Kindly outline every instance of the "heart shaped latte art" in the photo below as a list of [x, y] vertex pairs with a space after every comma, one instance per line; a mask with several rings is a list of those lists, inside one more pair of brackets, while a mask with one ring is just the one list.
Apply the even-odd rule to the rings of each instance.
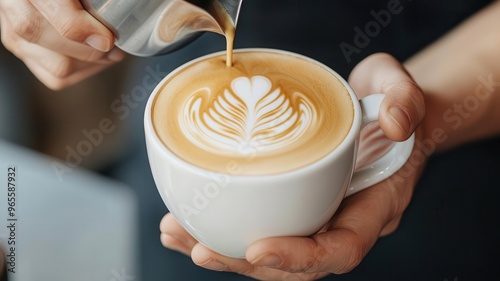
[[211, 88], [203, 88], [194, 93], [188, 100], [182, 112], [181, 127], [186, 137], [194, 144], [203, 149], [216, 154], [246, 154], [271, 152], [297, 142], [312, 126], [318, 118], [318, 113], [312, 102], [301, 92], [286, 93], [279, 87], [273, 89], [272, 81], [263, 76], [254, 76], [250, 77], [240, 77], [233, 80], [230, 88], [220, 93], [212, 93]]

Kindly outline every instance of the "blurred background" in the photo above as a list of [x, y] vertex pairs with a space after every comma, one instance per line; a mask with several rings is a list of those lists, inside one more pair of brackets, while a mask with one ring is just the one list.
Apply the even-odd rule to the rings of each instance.
[[[0, 47], [0, 158], [2, 178], [10, 166], [18, 167], [19, 199], [17, 238], [18, 242], [18, 273], [9, 275], [10, 280], [250, 280], [236, 274], [212, 272], [196, 267], [189, 258], [163, 248], [160, 242], [159, 222], [167, 210], [158, 194], [149, 169], [145, 147], [142, 121], [146, 101], [152, 89], [142, 84], [145, 76], [156, 77], [153, 73], [165, 74], [193, 58], [225, 49], [224, 37], [212, 34], [206, 34], [188, 46], [167, 56], [148, 58], [128, 58], [123, 62], [84, 82], [62, 91], [54, 92], [41, 85], [20, 61]], [[499, 206], [495, 199], [499, 197], [500, 139], [492, 139], [478, 143], [470, 144], [432, 158], [416, 190], [415, 195], [396, 233], [381, 239], [359, 267], [349, 274], [325, 278], [332, 280], [499, 280]], [[313, 1], [285, 0], [270, 1], [254, 0], [244, 2], [236, 37], [236, 47], [272, 47], [301, 53], [327, 64], [346, 78], [354, 66], [365, 57], [376, 52], [388, 52], [403, 61], [447, 32], [466, 18], [492, 1], [470, 1], [400, 1], [404, 9], [363, 48], [346, 58], [339, 47], [343, 41], [352, 45], [356, 27], [363, 27], [374, 18], [370, 12], [387, 8], [388, 0], [359, 1], [317, 0]], [[98, 129], [101, 120], [110, 120], [114, 130], [103, 135], [98, 143], [85, 148], [90, 141], [85, 133]], [[6, 201], [2, 195], [0, 205], [0, 237], [5, 251], [9, 234], [4, 226], [7, 222]], [[77, 165], [69, 170], [61, 168], [68, 160]], [[85, 151], [84, 155], [77, 153], [79, 148]]]

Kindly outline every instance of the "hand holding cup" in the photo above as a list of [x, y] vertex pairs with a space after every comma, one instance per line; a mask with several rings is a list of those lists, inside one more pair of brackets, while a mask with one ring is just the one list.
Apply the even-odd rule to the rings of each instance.
[[[305, 172], [300, 168], [288, 173], [292, 180], [284, 185], [289, 189], [282, 189], [278, 195], [272, 195], [273, 190], [279, 190], [280, 184], [263, 185], [268, 189], [258, 189], [259, 185], [253, 185], [258, 191], [254, 197], [248, 195], [242, 197], [247, 201], [251, 201], [255, 198], [267, 203], [246, 211], [250, 213], [258, 213], [257, 217], [264, 221], [275, 214], [275, 210], [288, 209], [288, 215], [281, 220], [270, 219], [265, 226], [282, 225], [306, 225], [313, 221], [322, 226], [326, 225], [321, 231], [309, 229], [313, 235], [309, 237], [295, 237], [307, 233], [293, 233], [269, 236], [288, 236], [263, 239], [251, 244], [247, 250], [248, 243], [238, 249], [243, 249], [246, 260], [229, 258], [230, 253], [218, 254], [212, 250], [222, 252], [220, 248], [214, 247], [213, 241], [220, 239], [222, 248], [236, 237], [232, 229], [244, 228], [251, 224], [242, 234], [246, 237], [260, 226], [254, 224], [255, 220], [245, 220], [237, 209], [225, 209], [228, 217], [232, 215], [239, 219], [241, 225], [219, 225], [209, 221], [204, 225], [198, 224], [195, 219], [186, 222], [184, 217], [177, 215], [177, 219], [185, 228], [180, 227], [170, 214], [161, 222], [162, 240], [165, 245], [191, 255], [196, 263], [210, 269], [234, 271], [261, 279], [278, 279], [278, 276], [289, 276], [285, 271], [311, 273], [310, 277], [323, 276], [326, 272], [341, 273], [352, 269], [364, 256], [380, 234], [386, 234], [396, 227], [402, 212], [408, 204], [418, 171], [395, 185], [402, 188], [390, 191], [395, 187], [386, 180], [364, 191], [345, 199], [341, 208], [333, 220], [327, 223], [333, 213], [324, 216], [311, 217], [311, 210], [323, 208], [322, 203], [330, 200], [331, 210], [336, 210], [348, 188], [353, 169], [358, 134], [362, 121], [354, 121], [365, 111], [365, 123], [375, 116], [380, 115], [380, 124], [386, 135], [395, 140], [407, 139], [423, 117], [424, 111], [423, 100], [421, 92], [400, 64], [388, 55], [377, 55], [369, 58], [356, 68], [351, 77], [351, 85], [362, 95], [379, 92], [385, 94], [385, 100], [377, 96], [361, 101], [361, 107], [357, 108], [354, 93], [347, 83], [331, 72], [335, 79], [339, 79], [353, 100], [354, 114], [353, 125], [350, 130], [354, 127], [353, 142], [349, 141], [349, 132], [339, 146], [318, 162], [325, 161], [326, 172], [320, 173], [317, 166], [310, 168], [319, 162], [307, 166], [315, 175], [314, 180], [306, 178], [304, 182], [292, 177]], [[411, 142], [394, 145], [391, 151], [399, 151], [399, 164], [394, 166], [392, 173], [404, 164], [411, 151]], [[353, 183], [362, 183], [374, 178], [371, 176], [360, 181], [363, 174], [370, 175], [366, 169], [354, 177]], [[195, 231], [204, 230], [205, 235], [211, 229], [220, 229], [218, 237], [201, 235]], [[223, 202], [231, 201], [222, 195], [238, 187], [234, 186], [221, 191], [217, 198], [224, 198]], [[392, 106], [396, 106], [406, 114], [402, 117], [390, 115], [395, 112]], [[150, 147], [150, 158], [153, 166], [161, 167], [153, 154]], [[391, 158], [390, 153], [374, 164], [381, 164]], [[175, 187], [167, 187], [166, 190], [183, 192]], [[165, 201], [169, 204], [168, 193], [162, 193]], [[238, 177], [232, 176], [231, 185], [238, 181]], [[168, 186], [157, 180], [159, 188]], [[314, 205], [306, 201], [315, 196], [311, 202], [320, 202]], [[299, 192], [301, 186], [303, 191], [299, 196], [293, 196]], [[279, 175], [282, 179], [287, 177], [283, 173]], [[341, 161], [342, 155], [351, 155], [345, 158]], [[369, 108], [371, 103], [377, 111]], [[336, 151], [336, 156], [327, 158]], [[264, 207], [268, 205], [273, 206], [268, 210]], [[277, 268], [275, 269], [263, 268], [262, 266]], [[392, 157], [397, 163], [398, 157]], [[360, 184], [358, 189], [366, 187]], [[251, 189], [250, 185], [242, 189]], [[229, 250], [235, 249], [234, 244]]]

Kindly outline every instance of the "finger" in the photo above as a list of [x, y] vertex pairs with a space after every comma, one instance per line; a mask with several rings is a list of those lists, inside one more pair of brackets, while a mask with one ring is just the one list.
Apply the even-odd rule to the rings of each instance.
[[[70, 65], [74, 65], [75, 68], [79, 68], [79, 71], [71, 74], [62, 78], [54, 75], [51, 71], [47, 71], [47, 66], [42, 64], [38, 61], [29, 59], [25, 59], [24, 62], [28, 68], [38, 80], [44, 84], [45, 86], [54, 91], [59, 91], [76, 84], [100, 72], [110, 66], [108, 65], [101, 65], [97, 64], [87, 65], [82, 65], [81, 62], [75, 62], [72, 64], [72, 62], [66, 63], [66, 65]], [[71, 59], [66, 57], [61, 59], [62, 60]], [[56, 61], [59, 59], [53, 59]]]
[[425, 113], [425, 105], [422, 91], [416, 83], [411, 80], [402, 81], [386, 84], [383, 91], [386, 95], [380, 109], [379, 120], [380, 126], [389, 138], [398, 141], [407, 140], [423, 120]]
[[[76, 59], [80, 61], [91, 62], [95, 62], [101, 60], [108, 60], [116, 62], [121, 61], [125, 56], [122, 50], [117, 49], [113, 49], [109, 52], [103, 52], [89, 46], [72, 41], [65, 38], [58, 34], [52, 26], [48, 26], [46, 32], [43, 33], [37, 42], [32, 42], [58, 53]], [[114, 51], [114, 54], [110, 54], [111, 51]], [[119, 53], [123, 53], [119, 55]]]
[[23, 61], [38, 79], [48, 87], [54, 90], [60, 90], [77, 83], [99, 72], [117, 62], [123, 60], [125, 54], [120, 50], [115, 48], [108, 53], [106, 58], [98, 61], [90, 62], [83, 62], [58, 53], [29, 42], [23, 39], [13, 32], [4, 32], [8, 27], [9, 23], [5, 21], [5, 17], [0, 18], [2, 26], [1, 38], [6, 48]]
[[396, 59], [389, 55], [380, 53], [370, 56], [359, 64], [352, 72], [349, 79], [350, 83], [353, 88], [361, 97], [376, 93], [384, 93], [386, 96], [381, 106], [379, 118], [380, 126], [389, 139], [400, 141], [407, 139], [422, 121], [425, 115], [425, 106], [423, 92], [404, 68]]
[[310, 238], [304, 237], [285, 237], [265, 239], [257, 242], [250, 246], [246, 254], [247, 260], [257, 266], [264, 266], [291, 272], [329, 272], [339, 274], [349, 272], [358, 265], [377, 240], [382, 229], [390, 219], [392, 214], [391, 199], [384, 190], [382, 185], [376, 185], [371, 188], [347, 198], [336, 218], [332, 222], [328, 231], [314, 235]]
[[181, 246], [184, 251], [183, 251], [186, 255], [190, 254], [192, 248], [198, 243], [177, 221], [171, 213], [167, 213], [162, 219], [160, 223], [161, 239], [163, 245], [168, 248], [175, 250], [177, 246]]
[[58, 34], [50, 25], [37, 42], [32, 42], [45, 48], [80, 61], [87, 62], [97, 62], [105, 60], [112, 62], [117, 62], [122, 61], [125, 57], [125, 53], [121, 50], [115, 47], [108, 52], [102, 52], [89, 46], [74, 42], [67, 39]]
[[[30, 3], [20, 3], [7, 8], [8, 12], [2, 18], [2, 42], [11, 52], [16, 53], [15, 42], [22, 40], [39, 45], [60, 54], [82, 61], [92, 62], [102, 60], [109, 60], [113, 62], [117, 62], [123, 60], [126, 54], [122, 51], [117, 49], [107, 53], [99, 51], [89, 46], [72, 41], [61, 36]], [[29, 14], [26, 16], [20, 16], [20, 15]]]
[[95, 74], [112, 65], [114, 63], [109, 61], [92, 62], [92, 63], [79, 61], [46, 49], [38, 45], [35, 45], [28, 42], [19, 43], [19, 52], [23, 54], [23, 60], [32, 73], [44, 84], [52, 90], [60, 90], [77, 83]]
[[260, 267], [250, 264], [247, 260], [230, 258], [216, 253], [207, 248], [201, 244], [197, 244], [193, 249], [191, 253], [193, 262], [199, 266], [214, 271], [230, 271], [256, 279], [261, 280], [285, 280], [289, 281], [310, 280], [315, 280], [329, 274], [327, 273], [318, 273], [306, 274], [308, 273], [295, 274], [271, 268]]
[[187, 256], [191, 256], [191, 248], [185, 244], [182, 240], [179, 239], [179, 237], [175, 237], [169, 234], [164, 233], [160, 233], [160, 240], [163, 246], [171, 250], [179, 252]]
[[273, 269], [263, 268], [254, 266], [244, 259], [235, 259], [220, 255], [212, 251], [196, 241], [190, 234], [181, 227], [171, 213], [167, 213], [160, 222], [161, 240], [163, 246], [173, 250], [178, 251], [186, 255], [191, 255], [194, 263], [209, 270], [222, 271], [230, 271], [262, 280], [313, 280], [320, 277], [326, 276], [328, 274], [308, 275], [301, 275], [293, 276], [289, 273]]
[[102, 52], [106, 52], [112, 49], [114, 41], [114, 35], [105, 26], [83, 9], [80, 1], [74, 0], [29, 0], [40, 12], [50, 24], [54, 27], [57, 32], [67, 39], [80, 43], [84, 43]]

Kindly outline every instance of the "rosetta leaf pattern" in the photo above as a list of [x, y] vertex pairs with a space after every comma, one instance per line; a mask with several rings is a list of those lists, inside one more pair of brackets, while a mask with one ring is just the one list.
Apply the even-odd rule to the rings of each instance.
[[[317, 113], [311, 102], [302, 94], [297, 92], [292, 95], [285, 93], [278, 87], [273, 89], [271, 81], [262, 75], [252, 77], [239, 77], [232, 81], [230, 88], [221, 93], [212, 93], [209, 88], [202, 89], [192, 95], [185, 104], [181, 127], [189, 140], [201, 148], [217, 154], [233, 154], [237, 152], [243, 154], [258, 152], [266, 152], [281, 148], [297, 141], [317, 118]], [[207, 103], [212, 99], [212, 104]]]

